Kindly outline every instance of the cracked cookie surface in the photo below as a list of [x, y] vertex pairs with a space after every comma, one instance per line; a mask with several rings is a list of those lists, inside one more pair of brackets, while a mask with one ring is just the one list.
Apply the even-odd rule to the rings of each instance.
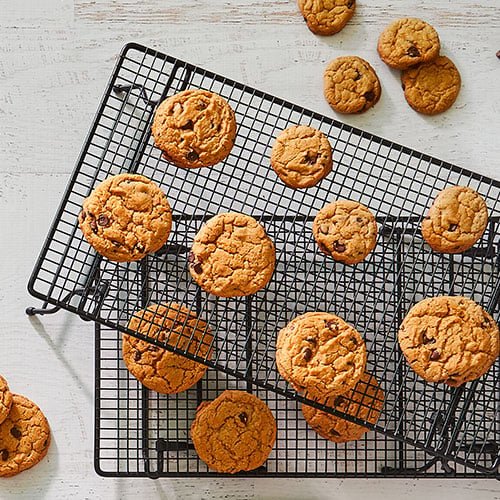
[[274, 245], [262, 226], [253, 218], [247, 215], [238, 213], [223, 213], [209, 219], [202, 227], [195, 237], [189, 257], [189, 268], [191, 276], [204, 290], [215, 295], [225, 297], [246, 296], [254, 293], [265, 286], [270, 280], [274, 270], [275, 262], [275, 250]]
[[[207, 366], [174, 353], [152, 344], [123, 333], [123, 358], [129, 372], [148, 388], [161, 393], [177, 393], [188, 389], [198, 382], [207, 370]], [[208, 325], [187, 308], [177, 303], [167, 303], [163, 304], [154, 304], [143, 310], [136, 312], [129, 323], [128, 328], [164, 343], [168, 335], [168, 344], [179, 348], [207, 360], [211, 359], [213, 351], [211, 347], [213, 339], [213, 335]]]
[[[322, 403], [339, 411], [366, 421], [374, 425], [377, 421], [384, 403], [384, 394], [375, 377], [365, 371], [355, 388], [343, 395], [328, 398]], [[340, 443], [359, 439], [370, 429], [302, 403], [302, 412], [307, 423], [321, 436], [331, 441]]]
[[194, 89], [189, 89], [180, 92], [166, 99], [161, 103], [156, 111], [152, 127], [152, 132], [156, 146], [162, 150], [166, 159], [179, 167], [188, 168], [196, 168], [213, 165], [223, 160], [230, 152], [233, 146], [236, 134], [236, 122], [234, 113], [227, 101], [217, 94], [206, 90]]
[[399, 346], [414, 371], [427, 381], [442, 383], [455, 387], [482, 376], [498, 357], [500, 340], [498, 327], [492, 317], [480, 306], [468, 298], [457, 296], [442, 296], [423, 300], [412, 307], [401, 324], [398, 335]]
[[23, 471], [32, 467], [41, 461], [47, 453], [50, 443], [50, 429], [46, 418], [38, 406], [23, 396], [13, 394], [11, 410], [5, 421], [0, 426], [0, 477], [8, 477], [16, 475]]
[[435, 251], [446, 253], [460, 253], [472, 247], [482, 236], [486, 228], [488, 219], [488, 211], [484, 199], [474, 190], [465, 186], [453, 186], [443, 190], [438, 194], [430, 208], [428, 214], [423, 220], [421, 229], [423, 238]]
[[313, 223], [313, 234], [321, 251], [336, 260], [349, 264], [355, 264], [363, 260], [375, 247], [377, 236], [377, 226], [375, 218], [369, 209], [360, 203], [349, 200], [338, 200], [323, 207], [317, 214]]
[[309, 396], [323, 398], [343, 394], [353, 388], [364, 372], [366, 363], [366, 346], [360, 334], [351, 326], [334, 314], [323, 312], [309, 312], [295, 318], [278, 333], [276, 352], [276, 362], [278, 370], [284, 379], [288, 381], [298, 392], [307, 391]]
[[1, 375], [0, 378], [0, 424], [6, 419], [10, 411], [12, 403], [12, 394], [9, 389], [7, 382]]
[[403, 70], [420, 63], [431, 61], [438, 57], [440, 49], [440, 43], [438, 35], [436, 31], [431, 25], [420, 19], [416, 18], [401, 18], [388, 26], [381, 34], [379, 38], [377, 47], [380, 58], [388, 65], [394, 68]]
[[270, 159], [272, 167], [283, 182], [291, 188], [305, 188], [314, 186], [332, 170], [332, 152], [330, 144], [326, 136], [320, 131], [311, 127], [302, 125], [296, 125], [283, 130], [277, 137], [273, 146]]
[[109, 178], [99, 184], [89, 196], [83, 202], [82, 210], [78, 217], [79, 225], [86, 239], [98, 253], [111, 260], [119, 262], [139, 260], [149, 253], [159, 250], [165, 243], [171, 230], [172, 219], [170, 206], [164, 193], [154, 182], [143, 176], [135, 174], [120, 174]]
[[461, 80], [459, 72], [453, 62], [448, 58], [444, 56], [438, 56], [435, 60], [412, 67], [403, 71], [401, 75], [402, 84], [404, 89], [405, 97], [409, 105], [418, 112], [429, 115], [434, 115], [442, 112], [450, 108], [457, 98], [461, 85]]
[[191, 437], [198, 456], [213, 470], [224, 473], [233, 473], [256, 469], [266, 461], [274, 445], [276, 438], [276, 423], [273, 415], [265, 403], [252, 394], [236, 390], [227, 390], [211, 402], [205, 402], [199, 406], [196, 417], [191, 426]]
[[306, 22], [309, 29], [314, 33], [320, 35], [331, 35], [337, 33], [344, 27], [354, 14], [355, 8], [355, 0], [298, 0], [298, 6]]
[[360, 113], [366, 111], [377, 103], [381, 95], [381, 86], [378, 78], [374, 70], [368, 62], [361, 58], [356, 56], [345, 56], [332, 60], [326, 68], [324, 74], [324, 94], [327, 101], [334, 110], [340, 113]]

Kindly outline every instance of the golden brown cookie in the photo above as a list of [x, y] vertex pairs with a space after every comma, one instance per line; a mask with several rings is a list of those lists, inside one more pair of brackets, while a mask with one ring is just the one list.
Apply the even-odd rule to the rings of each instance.
[[172, 219], [170, 206], [164, 193], [154, 182], [143, 176], [135, 174], [120, 174], [109, 178], [99, 184], [90, 195], [83, 202], [83, 208], [78, 217], [79, 225], [86, 239], [98, 253], [111, 260], [119, 262], [139, 260], [149, 253], [159, 250], [165, 243], [171, 230]]
[[[143, 340], [124, 334], [123, 339], [123, 357], [128, 370], [145, 386], [160, 393], [177, 393], [188, 389], [198, 382], [207, 370], [207, 366], [161, 348]], [[213, 352], [212, 347], [213, 335], [208, 325], [187, 308], [176, 303], [167, 303], [159, 305], [154, 304], [143, 310], [136, 312], [128, 324], [129, 329], [164, 343], [168, 336], [167, 344], [171, 345], [207, 360], [211, 359]]]
[[47, 420], [37, 405], [22, 396], [13, 394], [11, 410], [5, 421], [0, 426], [0, 477], [10, 477], [32, 467], [41, 461], [47, 453], [50, 443], [50, 429]]
[[314, 33], [320, 35], [331, 35], [340, 31], [353, 16], [355, 9], [355, 0], [298, 0], [298, 6], [306, 22], [309, 29]]
[[486, 204], [483, 198], [471, 188], [464, 186], [454, 186], [445, 189], [438, 194], [430, 208], [428, 214], [422, 222], [422, 234], [427, 243], [436, 251], [444, 253], [460, 253], [472, 247], [481, 237], [486, 229], [488, 218], [488, 212]]
[[[345, 394], [329, 398], [322, 403], [339, 411], [370, 423], [375, 424], [380, 414], [384, 401], [384, 394], [375, 377], [365, 372], [357, 384], [355, 388]], [[341, 443], [360, 439], [369, 429], [365, 427], [307, 405], [303, 403], [302, 410], [305, 420], [319, 435], [331, 441]]]
[[326, 136], [320, 131], [311, 127], [302, 125], [296, 125], [283, 130], [277, 137], [272, 149], [270, 162], [273, 168], [282, 181], [291, 188], [306, 188], [314, 186], [332, 170], [332, 153], [330, 144]]
[[266, 461], [274, 445], [276, 438], [276, 423], [273, 415], [265, 403], [253, 395], [242, 391], [232, 390], [227, 390], [211, 402], [202, 404], [198, 409], [196, 417], [191, 426], [191, 437], [198, 456], [213, 470], [224, 473], [233, 473], [256, 469]]
[[403, 70], [420, 63], [432, 61], [438, 57], [440, 49], [440, 43], [438, 35], [434, 28], [429, 24], [418, 18], [403, 18], [394, 22], [385, 29], [381, 34], [378, 41], [378, 52], [381, 58], [385, 63], [394, 68]]
[[156, 146], [162, 150], [166, 159], [178, 166], [186, 168], [196, 168], [213, 165], [223, 160], [230, 152], [233, 146], [236, 134], [236, 122], [234, 113], [227, 101], [217, 94], [206, 90], [196, 89], [189, 89], [178, 93], [166, 99], [161, 103], [156, 111], [152, 127], [152, 133]]
[[335, 59], [329, 63], [324, 73], [324, 95], [330, 106], [336, 111], [340, 113], [360, 113], [366, 111], [377, 103], [381, 95], [381, 86], [378, 78], [374, 70], [368, 62], [359, 57], [353, 56], [346, 56]]
[[440, 296], [422, 300], [411, 308], [400, 327], [398, 337], [399, 344], [403, 353], [414, 371], [427, 381], [442, 383], [455, 387], [482, 376], [499, 356], [499, 329], [492, 317], [477, 304], [468, 298], [457, 296]]
[[277, 340], [276, 361], [278, 370], [284, 379], [288, 381], [298, 392], [307, 391], [309, 396], [324, 398], [345, 393], [353, 388], [364, 372], [366, 361], [366, 347], [361, 335], [351, 326], [334, 314], [323, 312], [310, 312], [295, 318], [284, 328], [279, 332]]
[[275, 263], [275, 252], [274, 245], [262, 226], [252, 217], [238, 213], [222, 213], [208, 220], [202, 227], [195, 237], [189, 257], [189, 269], [192, 277], [204, 290], [215, 295], [225, 297], [246, 296], [254, 293], [265, 286], [271, 278]]
[[439, 56], [433, 61], [410, 67], [402, 72], [401, 78], [406, 100], [412, 108], [421, 113], [429, 115], [434, 115], [442, 112], [450, 108], [457, 98], [461, 85], [461, 80], [459, 72], [453, 62], [448, 58], [444, 56]]
[[318, 212], [313, 223], [313, 234], [321, 251], [338, 261], [348, 264], [354, 264], [363, 260], [375, 247], [377, 236], [377, 226], [375, 218], [368, 208], [357, 202], [349, 200], [338, 200], [327, 205]]
[[10, 411], [12, 403], [12, 394], [9, 389], [7, 382], [1, 375], [0, 378], [0, 424], [6, 419]]

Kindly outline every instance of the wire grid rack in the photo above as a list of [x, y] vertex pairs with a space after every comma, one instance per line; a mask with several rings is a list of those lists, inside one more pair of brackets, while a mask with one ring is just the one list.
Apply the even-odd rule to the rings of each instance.
[[[179, 301], [208, 322], [215, 335], [215, 353], [209, 361], [153, 339], [149, 341], [207, 364], [216, 380], [227, 381], [231, 375], [256, 391], [266, 390], [266, 401], [293, 400], [290, 404], [306, 400], [277, 375], [274, 357], [276, 332], [295, 316], [310, 310], [328, 310], [340, 315], [364, 335], [368, 353], [368, 370], [378, 378], [386, 398], [380, 419], [374, 426], [348, 414], [343, 417], [381, 432], [386, 452], [396, 448], [400, 464], [413, 454], [426, 453], [466, 468], [463, 473], [481, 477], [499, 477], [500, 392], [498, 360], [485, 377], [456, 389], [423, 382], [407, 365], [398, 348], [396, 338], [397, 327], [410, 307], [421, 298], [443, 294], [465, 295], [486, 307], [498, 322], [500, 289], [499, 183], [341, 123], [210, 72], [136, 44], [129, 44], [122, 51], [73, 175], [30, 280], [29, 291], [44, 302], [45, 309], [27, 311], [47, 313], [62, 307], [109, 328], [116, 341], [116, 330], [124, 332], [132, 314], [150, 302]], [[78, 230], [77, 217], [83, 200], [105, 177], [127, 171], [140, 173], [156, 181], [164, 190], [174, 210], [174, 227], [166, 247], [139, 262], [119, 264], [102, 259], [91, 249]], [[187, 256], [194, 236], [205, 219], [227, 210], [251, 214], [263, 224], [277, 247], [276, 269], [269, 286], [252, 296], [230, 299], [213, 297], [200, 290], [189, 277]], [[191, 87], [213, 90], [227, 99], [236, 113], [238, 132], [234, 148], [226, 160], [212, 168], [181, 170], [165, 161], [149, 135], [156, 104], [172, 93]], [[486, 199], [491, 217], [485, 234], [474, 248], [460, 255], [434, 254], [423, 242], [419, 229], [421, 219], [439, 190], [454, 184], [470, 185]], [[376, 248], [365, 261], [353, 267], [337, 263], [318, 252], [311, 231], [314, 214], [327, 202], [337, 198], [351, 198], [366, 204], [377, 216], [379, 235]], [[269, 165], [269, 154], [275, 137], [284, 127], [300, 123], [318, 128], [328, 136], [334, 153], [334, 171], [316, 187], [294, 191], [282, 185]], [[113, 420], [133, 433], [134, 421], [118, 417]], [[309, 404], [340, 414], [311, 400]], [[153, 399], [158, 405], [167, 399], [157, 395]], [[403, 449], [387, 437], [403, 442]], [[134, 391], [127, 392], [133, 405]], [[411, 469], [419, 469], [410, 457]]]

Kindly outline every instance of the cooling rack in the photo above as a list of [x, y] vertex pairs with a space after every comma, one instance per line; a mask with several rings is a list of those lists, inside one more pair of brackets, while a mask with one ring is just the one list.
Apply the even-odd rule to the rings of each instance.
[[[28, 285], [30, 293], [44, 302], [42, 309], [28, 308], [28, 314], [45, 314], [63, 308], [104, 326], [106, 334], [118, 338], [134, 312], [151, 303], [175, 300], [196, 311], [211, 327], [215, 335], [213, 359], [207, 360], [150, 338], [151, 342], [207, 364], [218, 381], [231, 377], [255, 391], [264, 391], [266, 401], [284, 401], [293, 406], [304, 400], [277, 375], [274, 356], [276, 334], [292, 317], [310, 310], [328, 310], [341, 316], [361, 332], [368, 347], [368, 370], [378, 378], [387, 399], [377, 424], [365, 423], [355, 416], [343, 416], [379, 432], [387, 450], [397, 449], [396, 475], [408, 454], [428, 453], [444, 464], [450, 461], [477, 477], [499, 477], [500, 393], [498, 360], [485, 377], [456, 389], [423, 382], [409, 369], [396, 343], [397, 327], [410, 307], [424, 297], [445, 294], [466, 295], [484, 306], [499, 321], [500, 269], [499, 201], [500, 183], [357, 129], [213, 73], [134, 43], [123, 49]], [[116, 264], [98, 256], [79, 233], [77, 218], [83, 199], [106, 177], [123, 172], [137, 172], [155, 180], [164, 190], [173, 208], [174, 229], [165, 247], [137, 263]], [[252, 296], [233, 299], [219, 298], [203, 293], [188, 276], [188, 254], [192, 239], [205, 219], [224, 211], [240, 211], [258, 218], [278, 248], [276, 270], [268, 287]], [[211, 168], [184, 170], [167, 163], [154, 146], [149, 132], [156, 105], [165, 97], [192, 86], [211, 90], [225, 97], [236, 112], [238, 131], [234, 148], [226, 160]], [[438, 191], [453, 184], [469, 185], [485, 198], [491, 215], [485, 235], [474, 248], [460, 255], [434, 254], [420, 236], [420, 222]], [[376, 248], [365, 261], [353, 267], [334, 262], [317, 250], [311, 229], [315, 212], [327, 202], [340, 197], [358, 200], [368, 206], [377, 216], [379, 235]], [[334, 170], [316, 187], [294, 191], [281, 183], [269, 165], [269, 154], [275, 137], [284, 127], [300, 123], [318, 128], [328, 136], [334, 153]], [[134, 404], [144, 397], [135, 390], [128, 399], [119, 392], [107, 402]], [[133, 436], [133, 420], [114, 419]], [[149, 396], [147, 400], [166, 405], [164, 396]], [[411, 470], [422, 466], [412, 459], [403, 468]], [[352, 474], [370, 474], [355, 468]], [[98, 405], [105, 400], [98, 390]], [[114, 452], [122, 452], [119, 439]]]

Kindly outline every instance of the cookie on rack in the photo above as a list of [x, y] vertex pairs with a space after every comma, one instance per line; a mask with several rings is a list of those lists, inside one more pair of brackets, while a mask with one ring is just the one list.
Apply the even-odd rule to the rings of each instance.
[[441, 296], [422, 300], [411, 308], [399, 328], [398, 339], [402, 351], [414, 371], [426, 381], [446, 384], [454, 387], [478, 378], [487, 372], [498, 356], [500, 343], [498, 326], [490, 315], [480, 306], [470, 299], [459, 296]]
[[6, 419], [0, 425], [0, 477], [10, 477], [32, 467], [41, 461], [47, 453], [50, 443], [50, 429], [46, 418], [38, 406], [23, 396], [13, 394], [11, 409]]
[[331, 35], [341, 31], [353, 15], [355, 10], [355, 0], [298, 0], [298, 6], [311, 32], [320, 35]]
[[291, 188], [305, 188], [312, 187], [329, 174], [332, 168], [332, 152], [330, 144], [326, 136], [320, 131], [312, 127], [303, 125], [296, 125], [283, 130], [277, 137], [273, 146], [270, 159], [272, 167], [283, 182]]
[[[123, 334], [123, 358], [129, 372], [148, 388], [161, 393], [171, 394], [181, 392], [188, 389], [198, 382], [207, 370], [207, 366], [127, 334]], [[128, 325], [129, 329], [150, 338], [177, 348], [207, 360], [211, 359], [213, 351], [212, 347], [213, 335], [208, 325], [187, 308], [179, 304], [173, 303], [154, 304], [134, 314]]]
[[381, 87], [380, 82], [375, 71], [368, 62], [361, 58], [356, 56], [345, 56], [332, 60], [326, 68], [324, 74], [324, 94], [327, 101], [334, 110], [340, 113], [361, 113], [369, 109], [377, 103], [381, 95]]
[[273, 243], [266, 233], [262, 225], [250, 216], [239, 213], [222, 213], [210, 219], [204, 224], [195, 237], [189, 257], [189, 267], [190, 273], [194, 280], [207, 292], [218, 296], [227, 297], [244, 296], [252, 294], [264, 287], [270, 280], [274, 270], [275, 262], [275, 249]]
[[274, 445], [276, 438], [276, 423], [272, 413], [266, 404], [255, 396], [246, 392], [235, 390], [227, 390], [211, 402], [202, 403], [198, 409], [196, 417], [191, 426], [191, 438], [198, 456], [206, 463], [208, 467], [218, 472], [235, 474], [240, 471], [249, 471], [260, 467], [267, 459]]
[[377, 226], [375, 218], [369, 209], [360, 203], [349, 200], [338, 200], [323, 207], [317, 214], [313, 223], [313, 234], [321, 251], [336, 260], [349, 264], [355, 264], [361, 262], [375, 247], [377, 236]]
[[151, 180], [141, 175], [126, 173], [110, 177], [99, 184], [83, 202], [82, 210], [78, 217], [79, 225], [86, 239], [98, 253], [111, 260], [119, 262], [136, 261], [155, 251], [159, 250], [166, 242], [170, 232], [172, 223], [171, 208], [163, 191]]
[[310, 397], [325, 398], [345, 393], [354, 387], [364, 372], [366, 363], [366, 346], [360, 334], [351, 326], [334, 314], [323, 312], [309, 312], [295, 318], [278, 333], [276, 352], [276, 363], [279, 372], [293, 387], [297, 392], [307, 391]]
[[7, 382], [1, 375], [0, 378], [0, 424], [6, 419], [10, 411], [12, 403], [12, 394], [9, 389]]
[[159, 106], [156, 112], [152, 126], [152, 133], [156, 146], [163, 151], [165, 158], [181, 168], [196, 168], [214, 165], [227, 157], [233, 146], [236, 134], [236, 121], [234, 113], [227, 101], [218, 94], [206, 90], [196, 89], [187, 89], [167, 98]]
[[452, 186], [441, 191], [434, 200], [427, 215], [422, 222], [421, 230], [423, 238], [435, 251], [446, 253], [460, 253], [472, 247], [482, 236], [486, 228], [488, 219], [488, 211], [484, 199], [474, 190], [466, 186]]
[[388, 65], [394, 68], [403, 70], [420, 63], [432, 61], [438, 57], [440, 50], [440, 43], [438, 34], [432, 26], [423, 20], [416, 18], [401, 18], [388, 26], [381, 34], [379, 38], [377, 47], [380, 58]]
[[[373, 375], [365, 372], [355, 387], [344, 395], [331, 397], [321, 403], [338, 411], [373, 424], [377, 421], [384, 403], [384, 393]], [[360, 439], [369, 429], [363, 426], [305, 404], [302, 404], [302, 412], [307, 423], [321, 436], [334, 442], [341, 443]]]

